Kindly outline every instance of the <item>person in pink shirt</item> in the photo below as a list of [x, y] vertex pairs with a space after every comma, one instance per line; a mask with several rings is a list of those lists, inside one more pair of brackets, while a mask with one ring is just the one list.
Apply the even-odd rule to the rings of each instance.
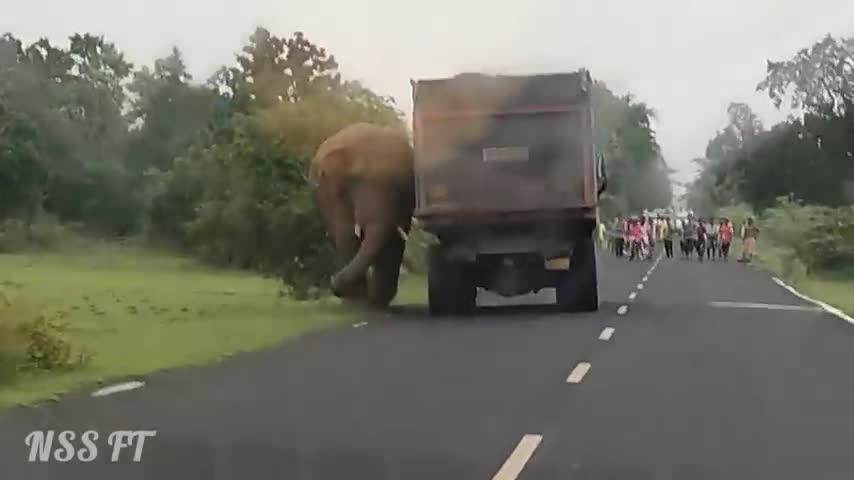
[[643, 224], [636, 218], [631, 218], [629, 225], [629, 234], [631, 245], [631, 251], [630, 260], [634, 260], [642, 254], [642, 248], [646, 235], [646, 231]]

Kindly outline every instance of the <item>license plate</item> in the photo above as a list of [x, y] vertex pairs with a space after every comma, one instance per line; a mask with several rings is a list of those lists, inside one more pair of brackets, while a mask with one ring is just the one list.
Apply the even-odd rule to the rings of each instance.
[[498, 147], [494, 148], [483, 148], [483, 161], [486, 162], [504, 163], [511, 162], [527, 162], [529, 159], [529, 152], [527, 147]]
[[549, 259], [545, 261], [545, 270], [569, 270], [570, 265], [570, 261], [569, 257], [559, 257], [555, 258]]

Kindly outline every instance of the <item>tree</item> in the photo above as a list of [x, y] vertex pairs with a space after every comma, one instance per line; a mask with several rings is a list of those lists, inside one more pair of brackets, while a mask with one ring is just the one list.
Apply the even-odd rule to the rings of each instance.
[[851, 153], [854, 149], [854, 112], [851, 108], [854, 52], [852, 41], [828, 36], [810, 47], [800, 50], [791, 61], [768, 62], [766, 78], [756, 86], [758, 90], [766, 90], [777, 108], [790, 96], [791, 107], [805, 110], [802, 118], [790, 118], [766, 131], [747, 105], [732, 103], [728, 109], [730, 123], [710, 141], [697, 180], [691, 190], [692, 205], [708, 208], [730, 205], [745, 200], [760, 209], [776, 206], [778, 197], [797, 198], [809, 203], [831, 206], [845, 205], [853, 200], [850, 186], [854, 177], [854, 164]]
[[163, 171], [170, 169], [175, 158], [184, 153], [187, 149], [209, 125], [218, 96], [210, 87], [191, 85], [192, 77], [188, 72], [181, 51], [175, 47], [167, 57], [156, 59], [153, 70], [146, 66], [135, 72], [133, 80], [127, 87], [133, 98], [128, 116], [130, 124], [136, 126], [130, 134], [126, 157], [131, 173], [138, 178], [147, 170], [153, 168]]
[[613, 94], [604, 83], [596, 81], [593, 88], [592, 101], [594, 116], [594, 141], [597, 149], [605, 154], [609, 180], [608, 194], [604, 199], [606, 214], [627, 213], [670, 206], [672, 199], [672, 189], [669, 177], [671, 172], [661, 155], [652, 125], [656, 113], [643, 102], [636, 102], [631, 94], [620, 97]]
[[835, 115], [842, 116], [854, 108], [854, 39], [837, 39], [829, 35], [810, 47], [800, 50], [791, 60], [781, 61], [767, 61], [767, 74], [765, 79], [757, 84], [756, 91], [766, 91], [776, 107], [780, 107], [786, 98], [790, 97], [790, 106], [794, 109], [804, 109], [808, 112], [821, 116]]
[[[357, 83], [342, 80], [333, 56], [298, 32], [288, 39], [282, 39], [259, 27], [237, 58], [237, 66], [222, 67], [208, 83], [213, 107], [211, 115], [218, 115], [220, 105], [227, 104], [227, 119], [204, 131], [165, 172], [148, 175], [147, 191], [151, 198], [150, 219], [152, 233], [169, 238], [212, 262], [264, 271], [281, 277], [304, 294], [307, 286], [324, 284], [333, 269], [331, 250], [305, 178], [309, 158], [324, 139], [347, 124], [360, 121], [402, 126], [401, 115], [389, 100]], [[139, 91], [188, 92], [188, 86], [173, 82], [169, 91], [155, 73], [139, 76]], [[140, 133], [158, 118], [149, 107]], [[139, 98], [159, 98], [150, 93]], [[169, 108], [159, 108], [155, 111], [169, 112]], [[168, 124], [168, 113], [161, 121]]]

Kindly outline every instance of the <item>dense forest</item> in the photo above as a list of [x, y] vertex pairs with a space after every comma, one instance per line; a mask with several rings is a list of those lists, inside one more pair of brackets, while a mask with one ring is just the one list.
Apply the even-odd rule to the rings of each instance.
[[[305, 182], [307, 162], [322, 139], [348, 123], [364, 121], [407, 128], [405, 117], [394, 101], [342, 76], [334, 56], [298, 32], [285, 39], [258, 27], [233, 61], [201, 83], [189, 75], [186, 60], [178, 48], [150, 65], [134, 66], [117, 45], [98, 35], [76, 34], [63, 46], [42, 38], [28, 45], [10, 34], [0, 37], [0, 251], [48, 246], [67, 230], [103, 237], [136, 238], [196, 255], [208, 262], [273, 274], [299, 289], [324, 284], [331, 270], [329, 248]], [[597, 81], [594, 96], [597, 147], [606, 153], [610, 185], [605, 204], [606, 214], [669, 206], [671, 198], [669, 174], [652, 129], [653, 109], [629, 95], [617, 95]]]
[[694, 160], [700, 167], [700, 173], [689, 189], [687, 204], [701, 215], [732, 212], [742, 216], [753, 214], [761, 216], [770, 240], [789, 249], [789, 263], [795, 260], [807, 271], [843, 265], [854, 265], [854, 129], [854, 39], [836, 38], [828, 35], [810, 47], [799, 50], [791, 59], [767, 62], [766, 77], [756, 85], [756, 90], [765, 92], [776, 107], [788, 106], [799, 114], [769, 128], [762, 124], [749, 106], [743, 103], [731, 103], [728, 109], [729, 123], [708, 142], [704, 157]]

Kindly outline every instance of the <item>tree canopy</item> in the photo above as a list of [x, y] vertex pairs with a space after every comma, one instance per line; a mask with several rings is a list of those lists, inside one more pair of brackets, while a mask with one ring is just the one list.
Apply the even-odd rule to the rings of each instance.
[[810, 47], [800, 50], [789, 60], [767, 62], [766, 77], [756, 85], [757, 91], [765, 91], [778, 109], [788, 100], [788, 105], [802, 112], [802, 117], [793, 117], [766, 130], [747, 104], [732, 103], [729, 109], [729, 124], [709, 141], [704, 158], [698, 160], [701, 170], [689, 193], [689, 205], [697, 211], [710, 213], [719, 207], [745, 202], [761, 209], [775, 205], [779, 197], [791, 197], [812, 204], [834, 207], [854, 203], [854, 108], [854, 40], [827, 36]]
[[[119, 236], [139, 235], [192, 253], [214, 263], [258, 270], [280, 277], [293, 286], [323, 284], [332, 268], [330, 251], [304, 179], [309, 158], [324, 139], [347, 124], [362, 121], [404, 128], [404, 117], [391, 99], [343, 76], [335, 57], [300, 32], [282, 38], [259, 26], [230, 65], [224, 65], [202, 82], [194, 79], [179, 47], [148, 65], [133, 66], [116, 44], [101, 36], [76, 33], [60, 46], [43, 37], [28, 46], [11, 34], [0, 36], [0, 225], [11, 218], [29, 225], [46, 216], [96, 235]], [[664, 206], [670, 203], [668, 172], [652, 129], [653, 109], [629, 95], [619, 97], [598, 82], [594, 94], [596, 144], [608, 157], [611, 209], [624, 211]]]
[[609, 183], [603, 202], [606, 215], [636, 213], [646, 209], [669, 207], [672, 201], [672, 189], [669, 176], [672, 172], [663, 159], [652, 124], [656, 114], [646, 103], [636, 101], [632, 95], [617, 96], [601, 81], [594, 84], [592, 99], [594, 115], [594, 131], [596, 148], [605, 154]]

